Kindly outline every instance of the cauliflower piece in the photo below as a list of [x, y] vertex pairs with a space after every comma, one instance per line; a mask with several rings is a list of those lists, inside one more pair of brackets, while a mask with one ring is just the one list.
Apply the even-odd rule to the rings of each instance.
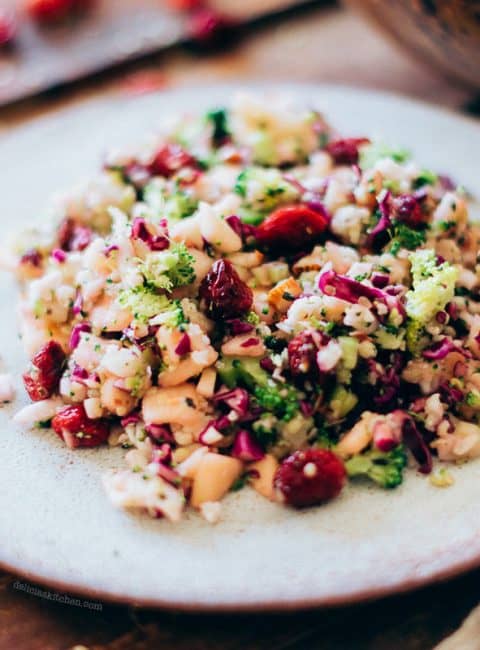
[[129, 510], [140, 510], [147, 511], [150, 516], [155, 517], [160, 513], [170, 520], [175, 522], [181, 519], [185, 501], [183, 493], [173, 487], [160, 477], [146, 472], [137, 473], [127, 470], [106, 474], [103, 479], [104, 486], [109, 497], [114, 506]]
[[135, 202], [135, 193], [133, 188], [122, 183], [117, 175], [105, 171], [89, 181], [74, 188], [69, 192], [57, 196], [54, 207], [54, 215], [62, 217], [66, 214], [78, 221], [88, 225], [101, 232], [107, 232], [111, 225], [110, 207], [115, 207], [128, 213]]
[[222, 253], [233, 253], [241, 250], [242, 246], [242, 242], [241, 238], [233, 229], [229, 224], [219, 213], [218, 206], [214, 207], [204, 202], [200, 202], [197, 214], [199, 219], [201, 236], [216, 249]]
[[318, 115], [312, 111], [295, 105], [289, 98], [279, 96], [271, 97], [267, 103], [262, 97], [257, 97], [244, 93], [240, 93], [233, 99], [232, 106], [230, 124], [234, 140], [240, 145], [251, 148], [254, 162], [263, 165], [276, 166], [285, 163], [294, 163], [305, 159], [318, 147], [318, 135], [314, 126], [320, 119]]
[[346, 243], [358, 244], [362, 233], [363, 226], [367, 224], [370, 217], [370, 213], [368, 209], [355, 206], [356, 205], [347, 205], [337, 209], [332, 217], [331, 226], [332, 232], [341, 238]]
[[242, 197], [244, 201], [245, 207], [255, 210], [262, 211], [270, 211], [280, 204], [294, 201], [298, 198], [299, 192], [292, 184], [284, 180], [282, 173], [279, 169], [266, 169], [261, 167], [254, 166], [244, 169], [238, 176], [235, 187], [236, 193]]
[[472, 423], [454, 419], [454, 429], [452, 433], [439, 430], [439, 438], [432, 442], [431, 446], [437, 449], [438, 455], [440, 459], [446, 461], [467, 460], [480, 456], [480, 427]]
[[307, 328], [312, 326], [312, 322], [325, 321], [332, 321], [337, 322], [341, 320], [349, 303], [330, 296], [313, 296], [300, 297], [294, 301], [288, 311], [287, 318], [277, 324], [278, 328], [288, 333], [297, 333]]

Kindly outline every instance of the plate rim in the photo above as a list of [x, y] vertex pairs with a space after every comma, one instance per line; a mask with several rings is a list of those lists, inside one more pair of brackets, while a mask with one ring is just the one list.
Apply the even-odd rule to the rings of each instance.
[[18, 578], [52, 589], [58, 593], [80, 596], [91, 601], [100, 600], [102, 604], [137, 607], [189, 614], [242, 614], [296, 612], [320, 609], [347, 607], [405, 594], [459, 577], [475, 569], [480, 568], [480, 543], [477, 553], [467, 561], [449, 564], [447, 568], [440, 569], [426, 576], [413, 577], [394, 584], [356, 590], [348, 594], [341, 594], [334, 596], [295, 598], [288, 600], [271, 600], [230, 602], [226, 603], [191, 601], [174, 601], [156, 598], [138, 597], [134, 599], [107, 590], [84, 587], [60, 580], [48, 578], [39, 573], [23, 570], [0, 560], [0, 570], [7, 572], [18, 580]]
[[[108, 589], [91, 587], [50, 577], [43, 572], [32, 571], [14, 563], [0, 561], [0, 569], [14, 576], [52, 589], [59, 592], [76, 595], [110, 604], [136, 606], [189, 613], [229, 613], [278, 612], [295, 611], [327, 607], [342, 607], [408, 592], [456, 577], [480, 566], [480, 539], [475, 551], [468, 559], [455, 561], [452, 555], [439, 566], [426, 575], [413, 575], [409, 578], [401, 578], [396, 582], [376, 586], [360, 587], [349, 593], [306, 597], [293, 597], [286, 600], [271, 599], [230, 601], [224, 603], [195, 600], [172, 600], [155, 597], [131, 597]], [[405, 108], [414, 106], [435, 114], [442, 114], [448, 118], [462, 121], [480, 132], [479, 120], [448, 107], [438, 107], [427, 101], [390, 91], [383, 91], [344, 84], [303, 82], [291, 82], [287, 80], [269, 81], [243, 79], [235, 82], [199, 84], [167, 88], [148, 95], [150, 99], [167, 95], [191, 94], [196, 90], [205, 92], [211, 89], [227, 92], [238, 88], [276, 90], [297, 88], [319, 94], [322, 90], [360, 95], [366, 98], [372, 96], [379, 100], [393, 101]], [[115, 95], [99, 98], [89, 98], [78, 104], [63, 107], [39, 118], [0, 132], [0, 144], [21, 132], [25, 133], [47, 127], [59, 119], [68, 120], [69, 116], [96, 106], [107, 107], [123, 101], [127, 104], [130, 100]]]

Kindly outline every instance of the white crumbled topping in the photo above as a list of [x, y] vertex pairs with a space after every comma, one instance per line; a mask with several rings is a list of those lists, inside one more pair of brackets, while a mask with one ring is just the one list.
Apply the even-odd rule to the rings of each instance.
[[340, 237], [345, 243], [359, 244], [361, 234], [363, 226], [367, 223], [370, 217], [370, 213], [368, 209], [361, 207], [357, 207], [353, 205], [348, 205], [340, 207], [334, 212], [331, 223], [331, 228], [332, 232]]
[[105, 475], [103, 481], [107, 494], [114, 506], [129, 509], [146, 511], [153, 516], [160, 514], [172, 521], [180, 521], [184, 505], [184, 499], [180, 492], [160, 477], [150, 475], [140, 472], [121, 471]]
[[222, 506], [220, 502], [205, 502], [200, 505], [200, 512], [202, 516], [208, 523], [213, 524], [217, 523], [220, 519]]
[[323, 297], [319, 296], [309, 296], [299, 298], [293, 302], [288, 311], [286, 319], [278, 325], [284, 332], [293, 332], [304, 328], [310, 324], [309, 322], [312, 317], [322, 321], [322, 311], [324, 307]]
[[446, 407], [440, 400], [440, 395], [436, 393], [426, 399], [424, 410], [426, 415], [425, 426], [429, 431], [435, 431], [437, 427], [443, 419]]
[[320, 369], [325, 372], [328, 372], [333, 369], [337, 365], [340, 360], [342, 356], [342, 350], [339, 344], [334, 341], [329, 341], [326, 346], [322, 347], [317, 353], [317, 362]]
[[371, 309], [359, 303], [347, 307], [343, 321], [345, 325], [353, 328], [361, 332], [370, 333], [374, 331], [378, 326], [378, 322], [375, 316], [372, 312]]
[[127, 348], [119, 348], [115, 345], [108, 345], [99, 367], [112, 374], [123, 378], [135, 376], [141, 370], [143, 365], [140, 351], [135, 348], [125, 349]]

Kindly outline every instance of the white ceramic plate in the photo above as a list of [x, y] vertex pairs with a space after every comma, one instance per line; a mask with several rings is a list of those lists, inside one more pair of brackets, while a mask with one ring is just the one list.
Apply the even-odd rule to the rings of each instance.
[[[299, 513], [269, 503], [247, 489], [227, 497], [222, 522], [213, 527], [191, 513], [180, 525], [128, 515], [112, 509], [103, 492], [99, 477], [105, 468], [121, 464], [121, 454], [105, 449], [70, 452], [51, 431], [21, 432], [10, 423], [11, 412], [27, 401], [19, 381], [17, 403], [0, 411], [0, 564], [26, 576], [65, 590], [105, 599], [187, 609], [276, 609], [350, 602], [403, 590], [455, 573], [480, 563], [480, 460], [453, 470], [456, 485], [446, 490], [433, 488], [428, 481], [409, 470], [404, 485], [392, 493], [365, 487], [348, 488], [334, 503]], [[94, 170], [106, 146], [133, 139], [149, 130], [161, 113], [221, 104], [231, 97], [232, 86], [172, 91], [140, 99], [94, 102], [17, 130], [0, 141], [3, 230], [25, 224], [38, 214], [52, 191], [65, 187]], [[284, 86], [324, 110], [335, 126], [349, 135], [378, 135], [391, 143], [407, 145], [423, 164], [454, 175], [474, 191], [480, 179], [480, 126], [462, 117], [393, 96], [337, 87]], [[1, 351], [8, 369], [19, 373], [25, 362], [17, 337], [14, 313], [15, 290], [8, 278], [1, 278], [0, 291], [3, 316], [0, 325]]]

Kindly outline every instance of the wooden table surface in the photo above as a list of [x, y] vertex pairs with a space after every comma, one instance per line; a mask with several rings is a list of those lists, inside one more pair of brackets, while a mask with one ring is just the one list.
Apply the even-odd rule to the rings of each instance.
[[[49, 591], [50, 599], [33, 594], [34, 586], [0, 571], [0, 650], [166, 650], [174, 647], [178, 650], [309, 650], [428, 650], [453, 631], [480, 599], [480, 570], [448, 583], [434, 586], [415, 593], [355, 607], [281, 615], [202, 616], [155, 612], [95, 603], [82, 607], [51, 601], [58, 596]], [[197, 58], [183, 52], [173, 52], [130, 66], [125, 70], [102, 75], [56, 94], [34, 99], [0, 111], [0, 132], [39, 117], [91, 99], [125, 92], [126, 81], [140, 71], [161, 71], [165, 83], [172, 86], [192, 83], [255, 78], [337, 82], [399, 92], [445, 106], [461, 109], [473, 101], [471, 92], [444, 79], [409, 58], [352, 15], [336, 8], [315, 10], [257, 29], [233, 49], [223, 53]], [[462, 650], [480, 649], [480, 638], [478, 643]]]

